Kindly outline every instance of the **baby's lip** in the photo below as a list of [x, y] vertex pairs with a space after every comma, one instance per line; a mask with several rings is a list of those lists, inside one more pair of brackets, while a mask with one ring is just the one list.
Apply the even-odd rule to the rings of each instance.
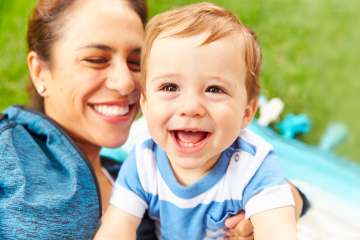
[[202, 128], [178, 128], [170, 130], [169, 129], [170, 134], [176, 139], [180, 140], [179, 135], [179, 134], [184, 133], [185, 133], [192, 134], [190, 133], [198, 134], [202, 135], [202, 138], [205, 139], [209, 137], [212, 133], [208, 130], [206, 130]]
[[203, 128], [199, 128], [195, 127], [193, 128], [179, 128], [169, 129], [169, 131], [178, 131], [193, 132], [202, 132], [211, 133], [211, 131]]
[[194, 128], [188, 129], [190, 128], [185, 128], [187, 129], [181, 129], [171, 130], [170, 133], [171, 136], [174, 141], [176, 147], [178, 151], [188, 154], [194, 153], [200, 150], [206, 143], [209, 139], [211, 135], [211, 133], [207, 131], [203, 131], [202, 129]]

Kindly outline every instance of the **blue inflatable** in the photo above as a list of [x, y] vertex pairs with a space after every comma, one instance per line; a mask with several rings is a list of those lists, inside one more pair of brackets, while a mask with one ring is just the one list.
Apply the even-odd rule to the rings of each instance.
[[346, 200], [355, 205], [359, 205], [360, 199], [360, 166], [353, 161], [350, 161], [337, 156], [330, 152], [324, 151], [317, 147], [308, 145], [294, 139], [285, 139], [272, 130], [272, 129], [260, 126], [254, 121], [250, 124], [250, 129], [260, 135], [272, 144], [276, 152], [282, 163], [284, 171], [289, 178], [304, 181], [308, 183], [313, 184], [327, 192], [333, 193], [338, 196], [342, 196]]

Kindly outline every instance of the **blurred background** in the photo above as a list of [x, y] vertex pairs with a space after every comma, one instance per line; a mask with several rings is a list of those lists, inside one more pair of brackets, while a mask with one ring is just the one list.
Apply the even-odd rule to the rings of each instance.
[[[257, 34], [262, 47], [263, 55], [263, 67], [261, 79], [262, 93], [269, 98], [278, 97], [286, 104], [282, 117], [288, 113], [297, 114], [306, 114], [311, 122], [311, 131], [299, 138], [309, 144], [318, 145], [327, 125], [333, 122], [340, 122], [346, 126], [348, 133], [345, 140], [336, 150], [337, 154], [353, 161], [360, 162], [360, 125], [358, 121], [360, 114], [358, 105], [360, 101], [360, 64], [360, 33], [358, 25], [360, 21], [360, 1], [354, 0], [300, 0], [296, 1], [280, 0], [219, 0], [213, 2], [225, 7], [236, 13], [244, 23], [253, 29]], [[27, 19], [36, 0], [0, 0], [0, 111], [12, 104], [27, 104], [27, 95], [25, 90], [28, 79], [26, 63], [26, 48], [25, 39]], [[177, 6], [198, 1], [180, 0], [150, 0], [148, 3], [151, 16], [161, 11]]]
[[[277, 123], [270, 124], [270, 128], [260, 126], [254, 121], [251, 128], [273, 144], [287, 175], [308, 197], [312, 205], [311, 211], [299, 221], [299, 239], [360, 239], [360, 225], [356, 219], [360, 219], [360, 132], [360, 109], [358, 105], [360, 101], [360, 33], [359, 29], [360, 17], [360, 0], [299, 0], [295, 1], [285, 0], [212, 0], [216, 3], [236, 13], [245, 24], [257, 33], [263, 51], [263, 65], [261, 79], [262, 93], [267, 99], [278, 98], [285, 104]], [[27, 48], [25, 42], [27, 19], [36, 0], [0, 0], [0, 111], [12, 104], [27, 104], [26, 86], [28, 82], [26, 59]], [[199, 1], [179, 0], [148, 0], [150, 16], [170, 8]], [[126, 156], [127, 150], [145, 130], [145, 125], [138, 122], [134, 126], [128, 142], [116, 156]], [[278, 135], [284, 129], [297, 131], [304, 134], [297, 135], [295, 140]], [[272, 106], [271, 113], [277, 108]], [[293, 117], [289, 120], [289, 113]], [[321, 148], [321, 144], [328, 149]]]

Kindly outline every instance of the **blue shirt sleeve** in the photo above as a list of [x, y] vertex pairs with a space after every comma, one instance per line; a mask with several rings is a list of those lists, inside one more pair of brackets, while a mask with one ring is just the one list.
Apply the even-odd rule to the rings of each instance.
[[277, 157], [274, 152], [270, 152], [265, 158], [252, 178], [244, 190], [243, 197], [243, 205], [245, 206], [249, 199], [251, 199], [255, 195], [265, 189], [265, 188], [283, 184], [286, 183], [279, 161]]
[[147, 202], [147, 197], [143, 188], [140, 181], [137, 168], [136, 158], [137, 158], [135, 149], [134, 147], [124, 162], [120, 170], [120, 172], [117, 178], [116, 183], [116, 184], [121, 186], [129, 190], [134, 193], [144, 201]]

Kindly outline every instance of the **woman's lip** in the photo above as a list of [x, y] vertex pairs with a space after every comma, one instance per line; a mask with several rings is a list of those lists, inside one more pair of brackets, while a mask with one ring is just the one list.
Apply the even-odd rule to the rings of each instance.
[[104, 103], [98, 104], [89, 104], [90, 108], [99, 116], [106, 121], [113, 124], [116, 124], [127, 121], [132, 120], [137, 111], [137, 104], [125, 104], [127, 105], [122, 104], [120, 105], [107, 102], [105, 105]]
[[138, 101], [134, 101], [136, 102], [126, 99], [122, 100], [118, 100], [104, 101], [89, 102], [88, 104], [92, 106], [97, 105], [104, 105], [113, 106], [111, 105], [121, 106], [130, 105], [135, 103]]

